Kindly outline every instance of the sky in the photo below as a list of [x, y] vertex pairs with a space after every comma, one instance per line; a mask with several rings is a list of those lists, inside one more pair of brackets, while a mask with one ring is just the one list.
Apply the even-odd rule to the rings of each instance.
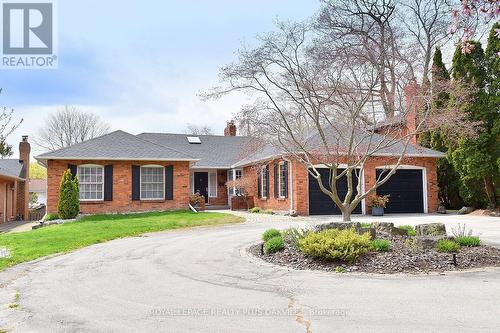
[[[235, 53], [242, 44], [252, 45], [257, 34], [273, 30], [275, 20], [303, 20], [314, 14], [319, 7], [319, 0], [254, 0], [250, 1], [220, 0], [203, 1], [159, 0], [138, 1], [126, 0], [58, 0], [56, 17], [58, 24], [58, 69], [0, 70], [0, 86], [3, 90], [0, 96], [0, 105], [14, 110], [14, 120], [25, 119], [19, 128], [9, 137], [8, 142], [14, 146], [16, 158], [18, 143], [22, 135], [34, 136], [49, 114], [68, 104], [97, 114], [115, 130], [120, 129], [135, 134], [143, 132], [184, 132], [188, 123], [207, 125], [217, 134], [222, 134], [225, 123], [247, 101], [245, 96], [233, 95], [217, 101], [202, 101], [196, 94], [218, 84], [218, 67], [236, 60]], [[41, 152], [37, 147], [32, 147], [34, 155]]]

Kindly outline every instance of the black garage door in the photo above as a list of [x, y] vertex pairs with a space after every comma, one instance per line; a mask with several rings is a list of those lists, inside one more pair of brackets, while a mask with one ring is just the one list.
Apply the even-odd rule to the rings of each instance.
[[[377, 189], [377, 195], [390, 195], [388, 204], [385, 210], [386, 213], [424, 213], [423, 192], [423, 185], [422, 170], [401, 169], [391, 176], [389, 180]], [[384, 173], [388, 173], [390, 170], [377, 170], [377, 180]]]
[[[331, 198], [322, 192], [317, 181], [313, 176], [309, 174], [309, 215], [334, 215], [341, 214], [340, 210], [331, 199]], [[336, 184], [339, 196], [342, 201], [347, 193], [347, 177], [342, 177]], [[317, 169], [321, 175], [321, 178], [325, 187], [330, 188], [329, 181], [330, 169], [325, 168], [321, 169]], [[352, 212], [358, 214], [362, 213], [361, 204]], [[358, 182], [358, 178], [353, 175], [353, 184], [356, 189]], [[358, 193], [355, 189], [353, 197]], [[343, 169], [339, 169], [339, 173], [343, 171]]]

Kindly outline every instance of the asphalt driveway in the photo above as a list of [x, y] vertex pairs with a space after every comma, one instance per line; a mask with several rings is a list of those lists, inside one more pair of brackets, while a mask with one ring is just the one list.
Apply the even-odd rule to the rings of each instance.
[[[244, 249], [257, 240], [263, 230], [270, 227], [303, 226], [332, 219], [328, 218], [293, 218], [253, 214], [245, 224], [157, 233], [98, 244], [69, 254], [18, 266], [0, 273], [0, 328], [20, 332], [288, 332], [497, 332], [500, 325], [500, 268], [474, 272], [439, 275], [400, 275], [394, 276], [342, 274], [290, 270], [263, 263], [247, 255]], [[470, 219], [450, 216], [438, 216], [440, 221], [451, 224], [465, 222], [490, 241], [499, 243], [500, 219], [486, 217]], [[421, 219], [428, 221], [434, 216], [406, 216], [402, 224], [410, 224]], [[6, 305], [15, 302], [15, 292], [19, 292], [19, 308], [11, 309]]]

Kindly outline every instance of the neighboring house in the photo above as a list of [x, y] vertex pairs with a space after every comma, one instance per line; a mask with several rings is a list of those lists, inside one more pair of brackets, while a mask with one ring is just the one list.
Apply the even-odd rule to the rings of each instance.
[[46, 204], [47, 202], [47, 180], [45, 179], [30, 179], [29, 182], [29, 191], [30, 197], [34, 194], [36, 194], [37, 199], [36, 203], [41, 204]]
[[[63, 173], [68, 169], [79, 179], [80, 193], [80, 208], [82, 213], [102, 213], [157, 210], [187, 209], [190, 194], [198, 192], [204, 196], [208, 206], [229, 206], [235, 189], [225, 187], [226, 181], [245, 176], [254, 178], [255, 187], [247, 189], [256, 206], [277, 211], [294, 211], [302, 215], [325, 214], [340, 214], [339, 210], [327, 195], [322, 193], [317, 182], [297, 160], [291, 159], [270, 147], [258, 148], [258, 139], [236, 136], [236, 125], [229, 121], [223, 136], [158, 133], [143, 133], [135, 136], [120, 130], [65, 148], [43, 154], [35, 158], [48, 170], [47, 193], [47, 207], [49, 214], [57, 211], [58, 189]], [[390, 201], [386, 209], [386, 213], [424, 213], [438, 211], [438, 189], [436, 167], [437, 159], [446, 156], [442, 153], [413, 144], [408, 146], [401, 166], [388, 181], [377, 189], [377, 194], [390, 194]], [[371, 187], [382, 172], [395, 163], [403, 148], [403, 144], [395, 144], [367, 160], [360, 178], [362, 189]], [[376, 131], [383, 134], [390, 126], [401, 126], [401, 133], [415, 125], [415, 112], [409, 112], [410, 119], [382, 124]], [[364, 199], [354, 213], [370, 213]], [[337, 182], [339, 194], [346, 193], [346, 180]], [[323, 179], [327, 179], [330, 169], [322, 168]], [[382, 136], [375, 134], [371, 140], [382, 140]], [[411, 87], [406, 94], [418, 91], [417, 87]], [[309, 141], [314, 145], [314, 137]]]
[[0, 159], [0, 223], [4, 223], [10, 221], [18, 219], [26, 219], [29, 215], [28, 210], [29, 196], [28, 187], [25, 180], [29, 178], [30, 145], [27, 136], [23, 136], [19, 146], [20, 155], [19, 159]]

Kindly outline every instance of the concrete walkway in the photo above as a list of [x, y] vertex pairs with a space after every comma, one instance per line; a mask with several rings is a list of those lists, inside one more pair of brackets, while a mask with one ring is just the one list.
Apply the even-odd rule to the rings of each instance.
[[40, 222], [35, 222], [15, 221], [11, 221], [13, 222], [1, 223], [0, 224], [0, 235], [1, 233], [12, 232], [22, 232], [32, 230], [32, 226], [39, 223]]
[[[327, 222], [330, 218], [295, 218], [257, 214], [237, 213], [249, 219], [243, 224], [163, 232], [117, 240], [88, 247], [72, 253], [15, 267], [0, 273], [0, 329], [16, 332], [282, 332], [290, 333], [347, 332], [497, 332], [500, 325], [500, 269], [486, 269], [474, 272], [427, 275], [389, 275], [341, 274], [311, 271], [297, 271], [268, 264], [248, 255], [245, 249], [257, 240], [266, 228], [306, 227], [318, 222]], [[500, 228], [499, 220], [468, 220], [452, 216], [432, 217], [406, 217], [402, 223], [407, 224], [438, 219], [448, 224], [466, 221], [482, 232], [490, 228]], [[15, 293], [19, 292], [18, 308], [9, 308], [7, 304], [16, 302]], [[479, 228], [481, 221], [489, 227]], [[386, 216], [384, 220], [397, 218]]]

